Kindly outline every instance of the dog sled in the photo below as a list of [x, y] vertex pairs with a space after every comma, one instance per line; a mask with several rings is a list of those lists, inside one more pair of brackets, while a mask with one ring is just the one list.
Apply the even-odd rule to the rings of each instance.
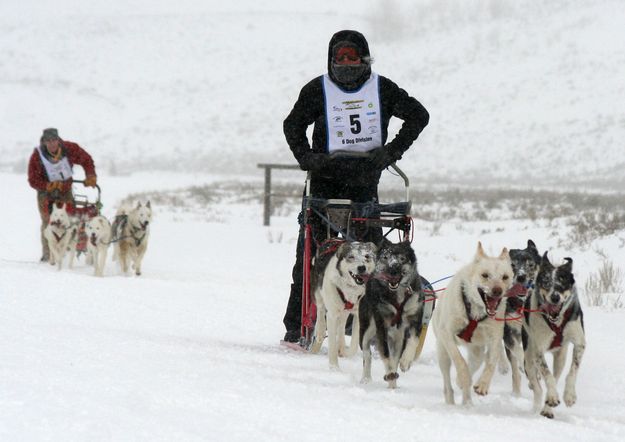
[[[293, 343], [294, 348], [304, 350], [310, 349], [313, 337], [316, 315], [316, 310], [312, 292], [311, 279], [313, 233], [313, 222], [321, 223], [326, 232], [326, 240], [336, 239], [348, 241], [363, 241], [372, 229], [382, 229], [383, 237], [388, 239], [389, 235], [395, 231], [399, 233], [399, 240], [412, 242], [413, 237], [409, 180], [405, 174], [395, 163], [390, 166], [403, 180], [405, 193], [404, 201], [392, 203], [382, 203], [375, 201], [357, 203], [347, 199], [325, 199], [312, 197], [310, 192], [311, 172], [307, 173], [303, 212], [304, 243], [301, 321], [301, 336], [298, 343]], [[427, 330], [435, 304], [435, 291], [429, 281], [420, 276], [425, 298], [423, 313], [422, 327], [415, 359], [419, 357], [424, 343]], [[332, 157], [366, 157], [369, 153], [339, 152], [332, 153]], [[319, 254], [323, 247], [317, 247], [317, 254]]]
[[86, 252], [88, 238], [85, 229], [86, 224], [90, 219], [100, 215], [100, 211], [102, 207], [101, 198], [101, 188], [97, 184], [95, 185], [96, 193], [95, 197], [87, 195], [85, 192], [86, 188], [84, 180], [73, 180], [73, 184], [78, 184], [81, 193], [76, 193], [76, 187], [73, 188], [73, 201], [71, 215], [76, 219], [78, 224], [77, 233], [76, 250], [77, 256]]
[[[85, 230], [86, 223], [92, 218], [99, 215], [102, 208], [101, 197], [102, 191], [98, 185], [95, 186], [96, 194], [95, 196], [87, 194], [84, 180], [73, 180], [72, 195], [72, 201], [68, 205], [67, 211], [74, 219], [73, 226], [76, 226], [75, 234], [77, 235], [76, 248], [76, 252], [79, 257], [81, 253], [86, 253], [88, 239]], [[53, 193], [48, 202], [49, 211], [53, 203], [54, 205], [58, 202]]]

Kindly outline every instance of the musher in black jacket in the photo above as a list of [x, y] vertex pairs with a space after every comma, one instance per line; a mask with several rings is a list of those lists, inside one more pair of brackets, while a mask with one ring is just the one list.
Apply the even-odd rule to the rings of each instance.
[[[350, 30], [343, 30], [334, 34], [330, 41], [328, 52], [328, 74], [317, 77], [304, 86], [292, 110], [284, 122], [284, 131], [287, 142], [302, 170], [311, 171], [311, 196], [322, 198], [343, 198], [358, 202], [368, 202], [378, 197], [377, 189], [382, 170], [399, 160], [429, 122], [429, 115], [425, 108], [414, 98], [390, 80], [371, 71], [371, 59], [367, 41], [361, 33]], [[283, 322], [287, 330], [284, 341], [297, 342], [300, 337], [302, 284], [303, 272], [303, 228], [300, 227], [290, 296]], [[404, 121], [400, 130], [393, 140], [386, 144], [389, 120], [393, 115]], [[331, 158], [330, 154], [338, 149], [359, 152], [369, 152], [369, 158]], [[315, 250], [315, 243], [325, 239], [325, 229], [319, 228], [314, 229], [313, 254]], [[311, 148], [306, 134], [307, 128], [314, 123]]]

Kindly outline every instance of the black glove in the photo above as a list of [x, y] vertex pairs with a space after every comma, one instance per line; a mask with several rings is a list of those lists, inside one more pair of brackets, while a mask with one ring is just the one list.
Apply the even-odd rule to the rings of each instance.
[[330, 157], [324, 153], [318, 153], [308, 152], [299, 159], [299, 164], [301, 169], [307, 171], [318, 171], [326, 167], [330, 161]]
[[391, 153], [388, 148], [384, 147], [380, 147], [373, 150], [369, 152], [369, 160], [375, 168], [380, 170], [384, 169], [396, 161], [396, 159]]

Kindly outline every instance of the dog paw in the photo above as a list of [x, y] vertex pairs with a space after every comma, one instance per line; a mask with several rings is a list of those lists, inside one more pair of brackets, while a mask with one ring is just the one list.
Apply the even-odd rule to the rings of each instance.
[[388, 382], [388, 381], [392, 381], [397, 379], [399, 378], [399, 374], [396, 372], [391, 372], [393, 373], [388, 373], [384, 376], [384, 380]]
[[567, 390], [565, 390], [564, 395], [564, 401], [566, 406], [569, 407], [573, 406], [576, 402], [576, 395], [575, 391]]
[[402, 357], [400, 360], [400, 368], [402, 372], [406, 372], [410, 369], [412, 362], [413, 361], [408, 358]]
[[548, 410], [542, 410], [539, 414], [547, 418], [552, 419], [554, 418], [554, 415], [552, 411]]
[[546, 400], [545, 399], [545, 404], [550, 407], [555, 407], [559, 405], [560, 403], [560, 401], [557, 395], [558, 394], [553, 395], [549, 395], [548, 393]]
[[372, 378], [370, 377], [362, 377], [360, 381], [361, 384], [369, 384], [372, 380]]
[[483, 396], [487, 395], [489, 386], [484, 382], [478, 382], [477, 384], [473, 386], [473, 389], [476, 394]]

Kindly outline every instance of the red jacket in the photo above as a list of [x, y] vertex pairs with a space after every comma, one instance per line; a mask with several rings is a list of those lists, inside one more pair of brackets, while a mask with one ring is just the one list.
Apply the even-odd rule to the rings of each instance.
[[[75, 164], [82, 166], [87, 177], [96, 175], [94, 163], [92, 157], [83, 149], [79, 145], [75, 143], [63, 140], [62, 142], [64, 153], [72, 167]], [[28, 172], [28, 181], [31, 187], [39, 191], [45, 191], [47, 185], [50, 181], [43, 165], [38, 151], [39, 147], [34, 149], [29, 161]], [[72, 181], [71, 179], [64, 182], [63, 190], [68, 192], [71, 188]]]

